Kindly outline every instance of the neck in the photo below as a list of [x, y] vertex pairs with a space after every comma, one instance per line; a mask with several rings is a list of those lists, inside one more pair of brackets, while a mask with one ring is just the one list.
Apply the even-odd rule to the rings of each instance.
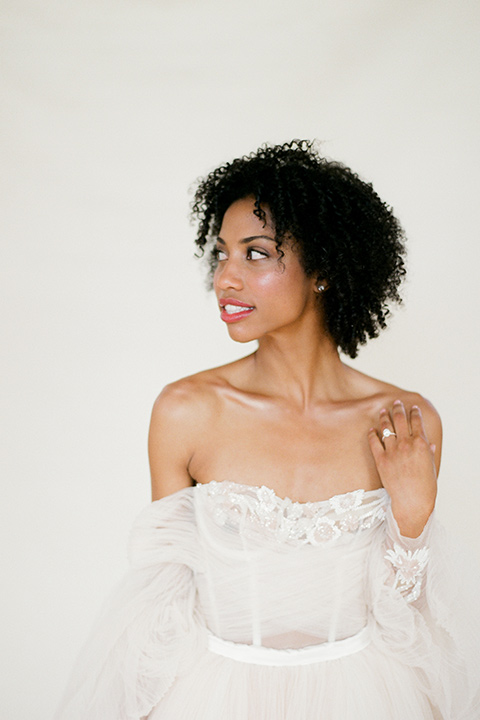
[[285, 331], [262, 337], [259, 341], [259, 347], [253, 355], [255, 378], [263, 391], [273, 395], [282, 396], [302, 407], [306, 408], [314, 403], [344, 399], [348, 395], [347, 382], [347, 369], [341, 361], [336, 347], [332, 339], [317, 326], [315, 328], [306, 327], [291, 333]]

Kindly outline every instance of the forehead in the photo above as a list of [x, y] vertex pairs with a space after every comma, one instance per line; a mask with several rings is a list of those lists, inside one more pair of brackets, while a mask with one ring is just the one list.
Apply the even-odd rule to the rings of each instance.
[[268, 207], [262, 206], [266, 216], [264, 221], [254, 214], [255, 208], [255, 200], [253, 196], [249, 196], [238, 200], [231, 204], [226, 211], [223, 217], [219, 233], [220, 237], [225, 240], [230, 239], [237, 239], [261, 235], [275, 238], [275, 233]]

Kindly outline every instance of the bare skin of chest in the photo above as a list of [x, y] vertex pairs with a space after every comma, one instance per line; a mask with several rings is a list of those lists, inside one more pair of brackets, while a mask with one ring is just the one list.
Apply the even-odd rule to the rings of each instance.
[[333, 398], [312, 397], [283, 393], [285, 383], [257, 383], [251, 371], [252, 357], [221, 367], [176, 382], [163, 390], [154, 407], [149, 437], [149, 451], [152, 476], [152, 498], [157, 499], [196, 482], [203, 483], [228, 481], [255, 486], [264, 485], [273, 489], [277, 495], [301, 502], [319, 501], [357, 489], [373, 490], [383, 485], [369, 442], [369, 428], [379, 428], [379, 414], [382, 408], [391, 408], [396, 399], [409, 408], [418, 403], [424, 414], [427, 434], [437, 446], [438, 462], [441, 443], [441, 428], [429, 404], [419, 395], [371, 378], [342, 366], [342, 381]]
[[368, 430], [372, 423], [371, 402], [361, 402], [325, 404], [305, 412], [268, 400], [224, 401], [219, 404], [213, 420], [202, 434], [201, 442], [197, 442], [189, 467], [189, 474], [198, 482], [220, 481], [227, 480], [254, 485], [265, 485], [275, 488], [279, 495], [292, 497], [299, 501], [320, 500], [359, 488], [372, 489], [382, 486], [367, 441]]

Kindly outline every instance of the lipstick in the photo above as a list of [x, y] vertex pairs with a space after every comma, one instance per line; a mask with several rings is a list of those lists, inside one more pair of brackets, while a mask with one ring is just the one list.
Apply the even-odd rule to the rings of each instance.
[[255, 308], [242, 301], [232, 298], [220, 298], [219, 303], [221, 310], [221, 318], [224, 322], [229, 323], [237, 322], [249, 316], [253, 312]]

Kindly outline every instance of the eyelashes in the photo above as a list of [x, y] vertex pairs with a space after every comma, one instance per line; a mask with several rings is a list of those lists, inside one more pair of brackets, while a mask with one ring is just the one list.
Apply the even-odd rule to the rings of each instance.
[[260, 256], [260, 258], [263, 258], [269, 257], [268, 253], [267, 253], [263, 251], [252, 248], [249, 248], [247, 252], [247, 257], [252, 260], [259, 259], [259, 258], [255, 258], [254, 259], [253, 254]]
[[222, 259], [224, 259], [224, 258], [220, 256], [225, 255], [224, 251], [217, 247], [214, 247], [211, 251], [211, 257], [214, 262], [218, 262]]
[[[256, 260], [270, 257], [266, 251], [257, 249], [252, 247], [248, 247], [246, 251], [246, 260]], [[227, 259], [227, 255], [223, 249], [218, 247], [214, 247], [211, 252], [211, 256], [213, 261], [217, 263], [220, 261]]]

